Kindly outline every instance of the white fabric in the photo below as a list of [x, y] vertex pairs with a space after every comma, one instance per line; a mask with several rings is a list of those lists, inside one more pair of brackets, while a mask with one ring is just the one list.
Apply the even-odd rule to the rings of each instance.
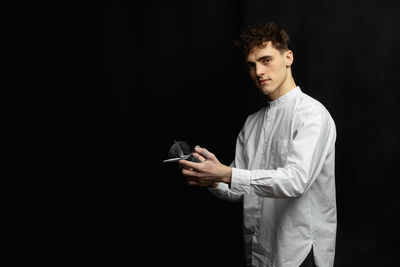
[[321, 103], [302, 92], [300, 88], [296, 87], [283, 96], [271, 102], [265, 107], [248, 117], [237, 139], [235, 159], [232, 163], [232, 181], [230, 187], [222, 182], [215, 188], [210, 188], [211, 192], [219, 198], [234, 201], [243, 199], [244, 217], [244, 236], [246, 252], [246, 261], [249, 266], [299, 267], [313, 246], [315, 263], [320, 267], [333, 266], [335, 250], [336, 228], [337, 221], [336, 214], [335, 181], [334, 166], [336, 131], [335, 124], [329, 113]]

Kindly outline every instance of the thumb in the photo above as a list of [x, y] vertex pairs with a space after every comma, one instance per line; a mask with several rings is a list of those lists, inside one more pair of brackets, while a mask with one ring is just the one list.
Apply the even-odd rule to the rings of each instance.
[[196, 146], [195, 149], [196, 152], [202, 156], [207, 160], [213, 160], [215, 159], [215, 155], [207, 150], [207, 149], [199, 147], [201, 146]]

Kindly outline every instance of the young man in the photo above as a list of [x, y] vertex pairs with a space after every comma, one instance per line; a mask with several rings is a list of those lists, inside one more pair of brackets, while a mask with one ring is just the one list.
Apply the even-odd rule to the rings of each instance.
[[181, 160], [182, 172], [190, 185], [209, 186], [211, 192], [218, 197], [232, 201], [242, 200], [244, 211], [244, 236], [246, 252], [246, 262], [248, 266], [294, 266], [333, 266], [335, 250], [336, 228], [336, 211], [334, 161], [336, 133], [335, 124], [329, 113], [321, 103], [302, 92], [293, 79], [291, 68], [293, 61], [293, 52], [288, 48], [289, 40], [287, 33], [271, 22], [254, 27], [249, 27], [247, 31], [243, 32], [236, 43], [243, 51], [250, 75], [256, 85], [270, 99], [265, 107], [248, 117], [237, 139], [235, 158], [230, 166], [222, 165], [215, 156], [204, 148], [196, 147], [194, 155], [203, 162], [197, 163]]

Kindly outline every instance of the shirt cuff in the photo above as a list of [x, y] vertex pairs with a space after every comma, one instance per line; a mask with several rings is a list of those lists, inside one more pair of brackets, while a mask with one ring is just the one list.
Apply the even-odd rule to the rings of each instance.
[[216, 187], [208, 187], [209, 190], [214, 191], [214, 190], [216, 191], [220, 190], [224, 191], [229, 189], [229, 186], [225, 183], [221, 182], [220, 181]]
[[251, 171], [242, 169], [234, 168], [232, 168], [232, 174], [231, 183], [230, 187], [233, 192], [238, 193], [244, 194], [248, 194], [250, 193], [250, 189]]

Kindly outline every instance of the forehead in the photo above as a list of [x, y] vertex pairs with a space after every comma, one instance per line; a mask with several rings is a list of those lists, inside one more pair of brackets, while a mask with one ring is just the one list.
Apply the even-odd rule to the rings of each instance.
[[280, 54], [279, 50], [273, 47], [271, 42], [267, 42], [264, 46], [260, 47], [254, 47], [249, 53], [247, 57], [247, 61], [255, 61], [260, 58], [262, 57], [269, 56], [273, 56], [279, 54]]

